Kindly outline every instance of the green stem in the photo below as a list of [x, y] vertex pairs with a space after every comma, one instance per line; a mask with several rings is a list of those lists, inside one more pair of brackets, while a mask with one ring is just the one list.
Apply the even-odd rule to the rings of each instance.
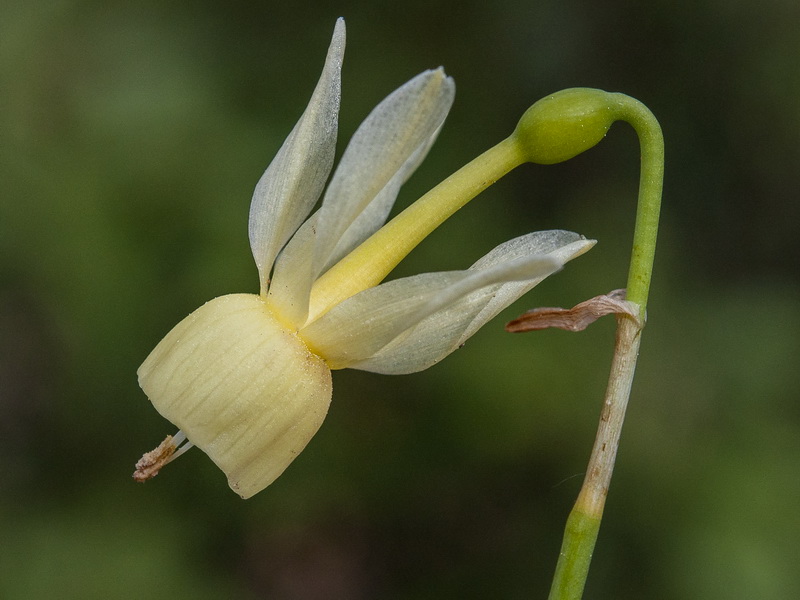
[[650, 111], [635, 99], [619, 94], [614, 94], [618, 107], [617, 120], [629, 121], [638, 134], [641, 150], [641, 171], [637, 214], [627, 289], [627, 299], [638, 308], [638, 320], [624, 314], [617, 317], [617, 330], [614, 356], [596, 438], [581, 491], [567, 522], [561, 550], [548, 600], [578, 600], [582, 597], [612, 475], [625, 414], [635, 371], [652, 271], [661, 198], [663, 175], [664, 145], [660, 126]]
[[550, 599], [573, 598], [581, 598], [583, 591], [600, 525], [600, 519], [588, 515], [578, 510], [573, 509], [568, 518], [565, 529], [565, 533], [549, 597]]
[[592, 558], [592, 554], [597, 537], [597, 533], [600, 529], [600, 520], [578, 510], [573, 510], [567, 519], [567, 524], [564, 530], [564, 539], [562, 543], [552, 587], [548, 599], [553, 600], [559, 598], [580, 598], [583, 594], [583, 588]]
[[643, 317], [645, 313], [655, 253], [664, 175], [664, 142], [661, 127], [652, 112], [640, 102], [622, 94], [615, 94], [620, 104], [623, 116], [620, 120], [628, 121], [634, 128], [640, 140], [641, 162], [639, 194], [630, 267], [627, 286], [627, 299], [639, 306]]

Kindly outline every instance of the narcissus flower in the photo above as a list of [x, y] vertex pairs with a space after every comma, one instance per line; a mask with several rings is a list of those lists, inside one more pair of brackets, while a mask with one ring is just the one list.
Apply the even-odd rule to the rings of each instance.
[[[309, 215], [321, 195], [333, 164], [340, 94], [340, 74], [345, 42], [344, 22], [338, 20], [320, 80], [303, 115], [256, 186], [249, 217], [250, 242], [260, 277], [260, 293], [227, 295], [208, 302], [179, 323], [153, 350], [138, 371], [140, 385], [158, 411], [182, 431], [140, 461], [135, 477], [142, 480], [154, 475], [163, 464], [193, 444], [203, 450], [227, 475], [230, 487], [246, 499], [274, 481], [306, 445], [324, 420], [331, 398], [331, 371], [347, 367], [388, 374], [404, 374], [426, 369], [460, 346], [498, 312], [594, 243], [573, 232], [555, 231], [533, 233], [505, 242], [464, 271], [429, 273], [380, 283], [412, 248], [459, 207], [526, 157], [513, 137], [469, 164], [383, 227], [399, 189], [424, 158], [436, 138], [454, 98], [454, 82], [440, 69], [427, 71], [410, 80], [380, 103], [355, 132], [326, 188], [319, 210]], [[172, 455], [184, 438], [189, 442]]]

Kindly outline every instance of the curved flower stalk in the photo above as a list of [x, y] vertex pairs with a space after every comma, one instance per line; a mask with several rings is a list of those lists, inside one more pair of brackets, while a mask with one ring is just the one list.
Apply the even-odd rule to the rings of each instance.
[[331, 370], [347, 367], [388, 374], [412, 373], [429, 367], [460, 346], [487, 321], [566, 262], [588, 250], [595, 243], [567, 230], [530, 233], [500, 245], [466, 270], [425, 274], [379, 283], [410, 250], [448, 216], [511, 168], [527, 160], [523, 147], [511, 137], [438, 186], [382, 228], [400, 188], [424, 158], [436, 138], [454, 98], [454, 82], [440, 69], [424, 72], [397, 89], [374, 109], [354, 134], [328, 184], [318, 210], [309, 216], [323, 191], [333, 164], [340, 94], [340, 74], [345, 42], [344, 21], [338, 20], [321, 77], [303, 115], [256, 186], [249, 219], [250, 242], [260, 277], [260, 294], [233, 294], [209, 301], [177, 325], [153, 350], [138, 371], [140, 385], [158, 411], [182, 431], [140, 460], [134, 477], [143, 481], [192, 444], [202, 449], [226, 474], [231, 488], [247, 499], [275, 480], [309, 441], [324, 420], [331, 398]]

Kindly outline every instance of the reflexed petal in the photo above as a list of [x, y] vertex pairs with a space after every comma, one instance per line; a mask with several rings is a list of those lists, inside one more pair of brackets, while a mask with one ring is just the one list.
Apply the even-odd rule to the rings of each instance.
[[312, 209], [323, 189], [334, 160], [341, 86], [341, 68], [345, 44], [345, 28], [343, 19], [338, 19], [322, 74], [306, 110], [257, 184], [250, 208], [249, 233], [251, 246], [260, 277], [262, 294], [267, 290], [270, 272], [276, 255]]
[[280, 315], [286, 326], [294, 330], [298, 329], [306, 322], [309, 306], [309, 293], [313, 277], [313, 254], [319, 210], [307, 219], [294, 235], [278, 256], [275, 265], [267, 299], [268, 304], [275, 313]]
[[[312, 261], [319, 211], [306, 221], [292, 238], [277, 258], [269, 293], [269, 302], [290, 327], [298, 328], [302, 326], [307, 318], [309, 293], [314, 278]], [[400, 188], [424, 159], [441, 129], [437, 129], [407, 160], [387, 184], [355, 220], [340, 239], [328, 262], [323, 268], [323, 272], [365, 240], [383, 225], [391, 210]]]
[[[307, 314], [309, 294], [314, 281], [321, 273], [381, 227], [390, 212], [400, 188], [421, 163], [432, 145], [452, 104], [455, 92], [454, 82], [441, 69], [422, 73], [393, 92], [374, 109], [354, 134], [329, 185], [321, 208], [314, 216], [316, 225], [301, 228], [278, 258], [270, 291], [270, 304], [294, 326], [302, 326]], [[310, 262], [307, 253], [316, 257]]]
[[424, 160], [441, 130], [441, 125], [422, 145], [418, 147], [395, 174], [387, 184], [357, 217], [343, 234], [322, 270], [324, 272], [373, 234], [385, 223], [392, 208], [402, 185], [406, 182]]
[[[540, 282], [545, 277], [538, 277], [525, 281], [516, 281], [482, 288], [464, 297], [444, 309], [433, 314], [388, 344], [373, 356], [365, 360], [352, 363], [347, 367], [388, 374], [402, 374], [420, 371], [431, 366], [458, 348], [481, 327], [509, 305]], [[473, 265], [469, 270], [490, 268], [502, 260], [516, 259], [529, 253], [551, 255], [563, 264], [589, 250], [595, 242], [574, 233], [556, 230], [529, 234], [500, 245]]]
[[425, 274], [392, 281], [364, 291], [346, 300], [300, 331], [300, 335], [314, 352], [323, 358], [332, 369], [344, 368], [354, 362], [368, 358], [405, 331], [429, 316], [480, 288], [509, 281], [526, 280], [547, 275], [558, 270], [563, 264], [550, 256], [530, 256], [502, 262], [486, 269]]
[[138, 371], [140, 385], [158, 411], [186, 434], [188, 440], [205, 452], [227, 475], [230, 487], [244, 498], [250, 497], [271, 483], [292, 462], [318, 429], [326, 415], [331, 396], [331, 373], [321, 358], [311, 353], [301, 341], [278, 324], [259, 295], [237, 294], [220, 297], [205, 304], [179, 323], [153, 350]]
[[420, 74], [393, 92], [376, 107], [359, 127], [347, 147], [326, 192], [320, 212], [318, 236], [314, 260], [315, 277], [319, 275], [347, 230], [367, 206], [400, 171], [407, 170], [400, 178], [407, 177], [421, 156], [414, 157], [415, 153], [426, 147], [442, 124], [453, 102], [455, 91], [455, 84], [440, 68]]

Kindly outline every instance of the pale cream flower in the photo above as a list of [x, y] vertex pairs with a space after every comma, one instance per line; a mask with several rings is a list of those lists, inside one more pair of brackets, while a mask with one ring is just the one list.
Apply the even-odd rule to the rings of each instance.
[[307, 109], [256, 186], [250, 212], [250, 242], [260, 277], [260, 294], [233, 294], [212, 300], [181, 321], [153, 350], [138, 371], [140, 385], [158, 411], [182, 431], [143, 459], [137, 469], [139, 480], [154, 475], [184, 438], [201, 449], [226, 473], [231, 488], [246, 499], [275, 480], [309, 441], [324, 420], [331, 397], [331, 370], [347, 367], [388, 374], [412, 373], [433, 365], [462, 344], [497, 313], [572, 258], [588, 250], [594, 242], [564, 230], [527, 234], [497, 247], [465, 271], [429, 273], [379, 284], [384, 277], [425, 235], [489, 183], [479, 172], [469, 175], [480, 180], [458, 198], [444, 189], [438, 196], [424, 197], [382, 229], [400, 187], [420, 164], [436, 137], [454, 99], [454, 83], [441, 69], [425, 71], [382, 100], [356, 131], [326, 189], [320, 209], [308, 216], [321, 195], [333, 164], [340, 94], [340, 74], [345, 42], [344, 21], [338, 20], [323, 71]]

